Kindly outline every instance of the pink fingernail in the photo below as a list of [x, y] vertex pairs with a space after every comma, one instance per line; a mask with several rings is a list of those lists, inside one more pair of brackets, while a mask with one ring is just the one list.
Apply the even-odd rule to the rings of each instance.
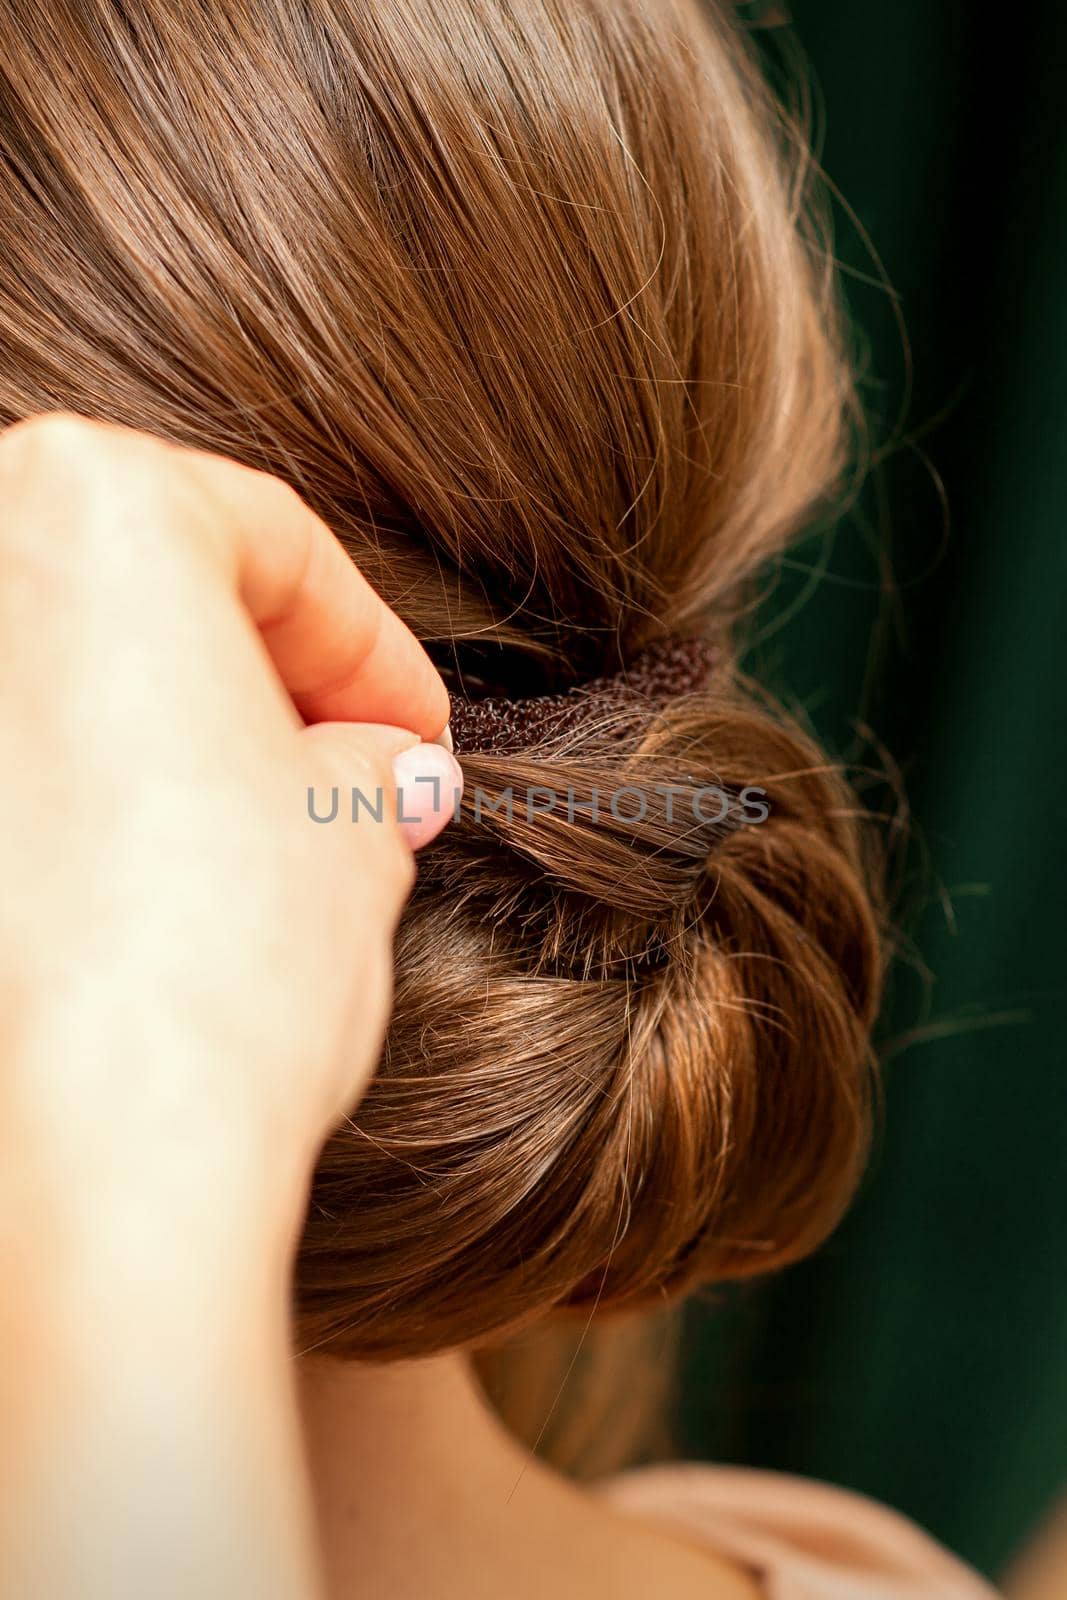
[[463, 774], [458, 762], [443, 746], [436, 744], [419, 744], [401, 752], [392, 760], [396, 790], [396, 816], [402, 833], [412, 850], [418, 850], [438, 835], [457, 810], [463, 790]]

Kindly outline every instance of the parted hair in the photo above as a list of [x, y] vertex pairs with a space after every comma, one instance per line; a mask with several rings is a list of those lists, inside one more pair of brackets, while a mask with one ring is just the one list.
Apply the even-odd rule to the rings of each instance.
[[[737, 669], [754, 581], [842, 483], [856, 411], [833, 276], [813, 215], [808, 156], [773, 107], [748, 45], [725, 7], [675, 0], [0, 0], [0, 422], [59, 406], [153, 431], [278, 473], [297, 487], [437, 658], [457, 695], [551, 693], [618, 670], [664, 635], [701, 636], [717, 648], [709, 681], [611, 729], [605, 712], [505, 756], [466, 750], [463, 818], [426, 851], [397, 940], [395, 1010], [378, 1077], [321, 1154], [296, 1267], [300, 1345], [385, 1359], [486, 1342], [553, 1312], [655, 1306], [697, 1284], [760, 1274], [809, 1252], [836, 1225], [853, 1192], [867, 1151], [873, 1078], [869, 1037], [882, 979], [880, 915], [858, 804], [832, 762]], [[689, 802], [706, 787], [766, 790], [766, 818], [724, 829]], [[498, 804], [505, 788], [546, 787], [579, 802], [550, 811]], [[640, 816], [586, 803], [625, 785], [648, 797]]]

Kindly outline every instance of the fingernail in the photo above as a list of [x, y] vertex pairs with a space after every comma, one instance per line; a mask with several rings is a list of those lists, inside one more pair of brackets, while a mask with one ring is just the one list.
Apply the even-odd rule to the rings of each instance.
[[446, 724], [442, 732], [432, 743], [443, 747], [447, 752], [452, 753], [454, 749], [453, 737], [450, 728], [450, 724]]
[[412, 850], [418, 850], [438, 835], [456, 811], [463, 789], [463, 773], [458, 763], [448, 750], [438, 743], [416, 745], [395, 755], [392, 763], [396, 789], [397, 819], [402, 833]]

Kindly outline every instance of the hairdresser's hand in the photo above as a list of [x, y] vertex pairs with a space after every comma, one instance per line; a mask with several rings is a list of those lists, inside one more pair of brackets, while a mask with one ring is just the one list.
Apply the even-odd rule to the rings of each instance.
[[[441, 747], [417, 745], [441, 734], [449, 714], [446, 690], [422, 648], [361, 577], [325, 527], [292, 491], [270, 477], [130, 431], [56, 415], [20, 424], [0, 436], [0, 640], [0, 978], [24, 1045], [10, 1073], [31, 1069], [17, 1091], [78, 1135], [61, 1157], [114, 1168], [138, 1153], [151, 1171], [179, 1139], [187, 1151], [202, 1132], [215, 1151], [267, 1165], [272, 1180], [307, 1166], [327, 1129], [358, 1097], [378, 1053], [389, 1000], [392, 933], [415, 871], [410, 847], [397, 824], [391, 757], [405, 749], [409, 780], [419, 771], [433, 783], [405, 784], [404, 816], [424, 815], [408, 836], [423, 843], [450, 815], [458, 767]], [[353, 787], [384, 813], [350, 821]]]
[[[389, 1007], [392, 933], [414, 874], [412, 851], [448, 819], [458, 768], [434, 740], [447, 724], [448, 695], [426, 655], [297, 496], [274, 479], [128, 431], [57, 416], [20, 424], [0, 436], [0, 1537], [0, 1600], [251, 1595], [303, 1600], [318, 1589], [291, 1387], [287, 1316], [289, 1263], [319, 1142], [359, 1094], [375, 1064]], [[403, 778], [407, 838], [396, 823], [392, 758], [409, 763]], [[353, 787], [381, 808], [381, 821], [350, 822]]]

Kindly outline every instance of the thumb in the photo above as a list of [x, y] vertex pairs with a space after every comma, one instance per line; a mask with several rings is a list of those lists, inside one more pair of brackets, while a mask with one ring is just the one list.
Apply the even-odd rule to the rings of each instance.
[[443, 745], [422, 743], [414, 732], [396, 726], [370, 723], [320, 722], [303, 729], [301, 737], [313, 745], [318, 760], [326, 766], [331, 782], [341, 787], [343, 809], [351, 802], [354, 812], [396, 826], [410, 850], [419, 850], [438, 835], [457, 812], [463, 789], [463, 774], [458, 762]]

